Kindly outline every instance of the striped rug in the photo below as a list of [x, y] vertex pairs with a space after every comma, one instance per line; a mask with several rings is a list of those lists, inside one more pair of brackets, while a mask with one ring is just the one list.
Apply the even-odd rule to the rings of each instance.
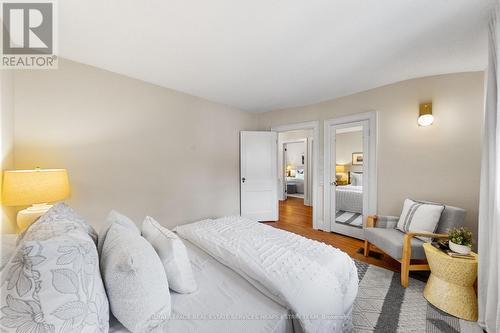
[[382, 333], [401, 332], [424, 332], [435, 333], [440, 332], [461, 333], [481, 333], [482, 331], [476, 323], [461, 320], [447, 314], [428, 303], [423, 296], [425, 282], [412, 278], [407, 289], [403, 288], [400, 283], [400, 274], [355, 260], [358, 271], [358, 276], [360, 281], [358, 294], [353, 307], [353, 320], [354, 332], [378, 332]]
[[362, 215], [358, 213], [344, 211], [339, 209], [336, 213], [336, 217], [335, 222], [352, 226], [358, 228], [362, 228], [363, 221], [362, 220]]

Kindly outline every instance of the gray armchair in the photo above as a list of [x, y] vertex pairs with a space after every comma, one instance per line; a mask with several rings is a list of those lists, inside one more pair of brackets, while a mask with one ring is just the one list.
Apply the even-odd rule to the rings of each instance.
[[437, 227], [436, 233], [422, 232], [412, 232], [404, 233], [395, 228], [400, 217], [388, 216], [369, 216], [364, 234], [365, 235], [364, 252], [365, 256], [369, 256], [370, 246], [374, 245], [385, 253], [401, 263], [401, 283], [404, 288], [408, 287], [409, 271], [422, 270], [429, 270], [428, 264], [411, 264], [411, 260], [425, 260], [426, 258], [423, 246], [424, 242], [414, 236], [421, 236], [435, 238], [448, 238], [447, 233], [449, 228], [463, 226], [465, 218], [465, 210], [455, 207], [449, 206], [445, 206]]

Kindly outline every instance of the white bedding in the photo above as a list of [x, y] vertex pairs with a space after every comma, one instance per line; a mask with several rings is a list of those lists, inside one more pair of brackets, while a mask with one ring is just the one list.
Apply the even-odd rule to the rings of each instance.
[[[172, 309], [172, 316], [179, 318], [169, 320], [167, 332], [211, 332], [215, 333], [226, 332], [259, 332], [290, 333], [294, 331], [292, 320], [287, 318], [289, 314], [288, 310], [270, 299], [257, 290], [251, 284], [234, 272], [188, 241], [183, 240], [186, 246], [198, 287], [197, 291], [191, 294], [181, 294], [171, 291]], [[110, 321], [110, 333], [129, 333], [115, 318]], [[299, 324], [294, 324], [300, 329]], [[183, 315], [186, 319], [180, 319]]]
[[180, 236], [190, 241], [244, 277], [265, 294], [290, 309], [299, 316], [301, 326], [305, 332], [344, 332], [351, 328], [351, 315], [352, 305], [357, 293], [358, 284], [357, 271], [353, 261], [347, 254], [331, 246], [321, 243], [250, 220], [239, 217], [227, 217], [215, 220], [207, 220], [180, 226], [175, 229]]
[[[198, 290], [190, 294], [181, 294], [171, 291], [172, 309], [172, 314], [180, 319], [170, 319], [168, 326], [168, 332], [203, 332], [212, 333], [245, 331], [252, 332], [295, 333], [300, 332], [300, 324], [291, 320], [289, 311], [264, 295], [243, 278], [188, 241], [184, 240], [198, 285]], [[16, 247], [17, 234], [11, 235], [1, 235], [1, 262], [2, 266], [9, 260]], [[109, 333], [131, 333], [115, 319], [111, 317]]]
[[336, 210], [338, 211], [340, 210], [349, 212], [358, 213], [362, 214], [363, 208], [363, 186], [344, 185], [346, 186], [336, 186]]

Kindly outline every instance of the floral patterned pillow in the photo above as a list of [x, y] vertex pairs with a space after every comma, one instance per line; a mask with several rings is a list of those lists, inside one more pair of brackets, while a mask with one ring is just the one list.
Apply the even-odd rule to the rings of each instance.
[[[41, 216], [22, 233], [18, 236], [17, 244], [20, 244], [21, 242], [26, 236], [31, 234], [35, 239], [39, 237], [41, 229], [51, 229], [53, 225], [46, 225], [55, 222], [59, 224], [64, 223], [67, 230], [71, 230], [79, 228], [90, 236], [95, 243], [97, 243], [97, 232], [79, 215], [70, 207], [65, 203], [58, 203], [48, 210], [45, 214]], [[47, 238], [47, 234], [50, 235], [50, 232], [42, 232]], [[61, 226], [57, 226], [57, 230], [61, 230]]]
[[99, 270], [99, 261], [92, 229], [86, 222], [75, 218], [74, 212], [65, 205], [56, 205], [45, 215], [38, 220], [27, 230], [10, 261], [0, 273], [0, 331], [37, 332], [107, 332], [109, 327], [109, 306]]

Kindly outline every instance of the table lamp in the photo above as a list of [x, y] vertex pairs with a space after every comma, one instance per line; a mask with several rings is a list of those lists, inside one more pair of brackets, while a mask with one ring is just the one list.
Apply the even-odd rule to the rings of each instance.
[[342, 181], [344, 178], [345, 172], [346, 174], [347, 169], [345, 165], [337, 164], [336, 165], [335, 171], [336, 173], [336, 181]]
[[69, 197], [70, 189], [68, 175], [66, 169], [36, 169], [34, 170], [12, 170], [4, 172], [2, 199], [4, 205], [9, 206], [31, 206], [18, 212], [17, 217], [17, 224], [20, 232], [24, 231], [31, 223], [46, 212], [53, 206], [47, 203], [59, 201]]

